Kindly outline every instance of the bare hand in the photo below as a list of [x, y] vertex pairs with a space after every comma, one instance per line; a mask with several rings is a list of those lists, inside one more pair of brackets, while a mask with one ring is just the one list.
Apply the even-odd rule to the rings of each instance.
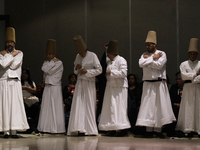
[[25, 90], [29, 87], [26, 86], [22, 86], [22, 89]]
[[20, 53], [22, 52], [18, 50], [14, 50], [12, 53], [13, 58], [15, 56], [19, 53]]
[[143, 58], [147, 58], [151, 56], [145, 54], [144, 53]]
[[4, 55], [8, 52], [4, 50], [0, 52], [0, 54], [4, 56]]
[[163, 55], [162, 52], [158, 52], [160, 53], [155, 54], [154, 53], [153, 60], [158, 59]]
[[83, 69], [81, 70], [80, 71], [80, 75], [83, 75], [87, 73], [87, 70]]
[[52, 60], [55, 62], [60, 61], [58, 60], [60, 59], [56, 58]]
[[71, 84], [69, 84], [70, 88], [73, 89], [75, 88], [75, 85]]
[[105, 77], [109, 76], [111, 73], [110, 69], [109, 71], [107, 71], [105, 76], [107, 76]]
[[75, 68], [75, 70], [81, 69], [82, 67], [82, 65], [81, 64], [77, 64]]
[[178, 103], [174, 103], [175, 106], [180, 107], [180, 104]]
[[200, 75], [200, 68], [197, 72], [197, 75]]

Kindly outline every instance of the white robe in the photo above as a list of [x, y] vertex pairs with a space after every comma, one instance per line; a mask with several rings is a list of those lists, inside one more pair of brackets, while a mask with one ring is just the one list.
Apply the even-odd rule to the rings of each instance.
[[101, 130], [107, 130], [105, 131], [112, 130], [120, 130], [124, 129], [129, 128], [131, 127], [128, 119], [127, 112], [127, 98], [128, 90], [127, 92], [128, 85], [126, 75], [127, 77], [127, 64], [126, 60], [122, 57], [118, 55], [113, 59], [115, 60], [111, 61], [108, 61], [107, 67], [107, 71], [111, 70], [111, 74], [107, 77], [107, 83], [104, 96], [102, 111], [100, 118], [100, 121], [98, 126], [100, 131]]
[[23, 55], [22, 51], [21, 53], [18, 53], [14, 58], [11, 53], [8, 53], [4, 55], [4, 56], [0, 54], [0, 111], [0, 131], [19, 130], [23, 131], [24, 130], [29, 129], [29, 125], [28, 125], [24, 107], [22, 92], [21, 83], [20, 78], [21, 80], [21, 70]]
[[[98, 59], [95, 53], [88, 51], [87, 51], [86, 55], [83, 59], [79, 54], [76, 57], [74, 64], [74, 73], [78, 75], [77, 82], [75, 88], [74, 96], [73, 97], [69, 122], [67, 135], [77, 135], [79, 131], [81, 133], [85, 133], [85, 135], [97, 135], [98, 133], [95, 116], [96, 98], [96, 97], [95, 76], [99, 75], [102, 71], [102, 68]], [[87, 70], [87, 73], [83, 75], [79, 75], [79, 70], [75, 70], [75, 68], [77, 64], [81, 64], [83, 68]]]
[[[149, 82], [144, 81], [147, 80], [158, 80], [158, 76], [159, 77], [163, 79], [166, 79], [166, 64], [167, 60], [166, 55], [163, 51], [157, 50], [156, 49], [155, 53], [149, 53], [150, 57], [146, 58], [143, 58], [143, 54], [139, 60], [139, 66], [144, 69], [143, 70], [143, 90], [140, 108], [136, 123], [136, 126], [141, 126], [154, 127], [161, 128], [163, 125], [168, 124], [176, 120], [172, 109], [171, 102], [167, 85], [165, 81]], [[153, 60], [153, 55], [158, 53], [161, 51], [163, 55], [158, 59], [157, 60]]]
[[197, 132], [199, 135], [200, 133], [200, 88], [200, 75], [197, 76], [196, 74], [197, 72], [200, 68], [200, 62], [197, 60], [193, 62], [189, 60], [184, 62], [180, 64], [181, 75], [183, 80], [190, 80], [193, 82], [191, 83], [185, 83], [183, 89], [183, 93], [181, 101], [179, 113], [178, 120], [176, 128], [178, 130], [180, 130], [186, 133], [188, 133], [192, 131]]
[[49, 61], [46, 61], [43, 63], [42, 70], [44, 72], [45, 78], [45, 87], [43, 92], [42, 101], [39, 119], [38, 126], [39, 127], [37, 127], [39, 131], [54, 133], [64, 133], [65, 131], [65, 126], [64, 111], [62, 93], [61, 81], [63, 70], [63, 66], [62, 61], [60, 61], [54, 62], [53, 60]]

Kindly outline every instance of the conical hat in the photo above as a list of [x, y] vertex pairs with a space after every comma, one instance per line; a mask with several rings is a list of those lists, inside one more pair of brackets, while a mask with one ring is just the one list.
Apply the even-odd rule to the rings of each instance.
[[16, 43], [15, 34], [15, 29], [12, 27], [7, 27], [6, 30], [5, 41], [12, 41]]
[[157, 44], [156, 33], [155, 31], [149, 31], [145, 42], [146, 44], [147, 42]]
[[52, 54], [56, 54], [56, 41], [53, 39], [49, 39], [47, 40], [46, 49], [46, 54], [49, 54], [47, 53]]
[[190, 41], [189, 48], [188, 52], [192, 52], [191, 51], [199, 53], [198, 52], [198, 41], [200, 41], [196, 38], [191, 38]]
[[78, 35], [73, 38], [76, 49], [78, 52], [79, 53], [81, 53], [85, 51], [86, 49], [87, 51], [87, 47], [84, 41], [80, 35]]
[[120, 54], [119, 53], [119, 42], [116, 40], [111, 40], [108, 45], [107, 53], [113, 54], [116, 55]]

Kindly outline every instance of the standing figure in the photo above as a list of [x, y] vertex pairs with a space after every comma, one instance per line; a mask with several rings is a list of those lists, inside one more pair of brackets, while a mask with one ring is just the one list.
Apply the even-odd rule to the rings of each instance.
[[73, 38], [75, 45], [76, 48], [78, 52], [74, 64], [74, 73], [77, 74], [77, 80], [76, 87], [73, 98], [72, 103], [70, 116], [67, 135], [97, 135], [98, 133], [95, 116], [96, 115], [95, 111], [96, 105], [96, 95], [95, 80], [95, 76], [99, 75], [102, 71], [102, 68], [98, 59], [95, 53], [88, 51], [85, 43], [80, 35], [78, 35]]
[[163, 134], [161, 133], [163, 125], [171, 123], [176, 120], [172, 109], [171, 102], [169, 94], [169, 91], [165, 79], [166, 81], [166, 64], [167, 60], [165, 52], [159, 50], [158, 51], [156, 45], [157, 47], [156, 32], [154, 31], [149, 31], [147, 37], [145, 44], [147, 49], [147, 52], [143, 53], [140, 59], [139, 60], [139, 66], [144, 69], [143, 70], [143, 90], [140, 108], [136, 123], [136, 126], [146, 126], [146, 135], [143, 137], [153, 137], [153, 131], [155, 131], [156, 137], [163, 138], [165, 138]]
[[62, 94], [61, 80], [63, 72], [63, 65], [62, 61], [55, 57], [56, 53], [56, 41], [52, 39], [47, 40], [46, 50], [47, 60], [45, 60], [42, 66], [42, 71], [44, 72], [45, 84], [44, 90], [43, 93], [41, 107], [38, 125], [38, 130], [43, 132], [56, 133], [64, 133], [65, 131], [64, 110]]
[[[107, 55], [110, 60], [107, 65], [106, 75], [107, 81], [104, 97], [102, 110], [98, 127], [99, 127], [99, 130], [109, 131], [107, 136], [122, 136], [126, 135], [126, 130], [123, 129], [127, 129], [131, 127], [128, 119], [127, 110], [127, 96], [128, 92], [127, 90], [128, 86], [127, 77], [127, 63], [125, 59], [119, 55], [118, 41], [112, 39], [109, 43], [107, 51]], [[120, 130], [120, 131], [115, 133], [116, 130]]]
[[17, 134], [16, 133], [17, 130], [25, 130], [29, 128], [26, 117], [23, 100], [21, 82], [21, 69], [23, 56], [23, 52], [15, 49], [15, 42], [16, 44], [15, 35], [15, 29], [11, 27], [7, 27], [9, 28], [6, 28], [6, 35], [5, 42], [6, 50], [1, 51], [0, 54], [0, 111], [0, 131], [4, 131], [4, 138], [8, 138], [10, 137], [14, 138], [18, 138]]
[[[200, 41], [196, 38], [191, 38], [188, 52], [189, 60], [182, 62], [180, 66], [181, 75], [183, 80], [185, 80], [185, 83], [183, 87], [183, 92], [181, 102], [176, 129], [179, 130], [183, 131], [184, 133], [197, 132], [200, 137], [200, 122], [199, 124], [200, 118], [200, 83], [200, 63], [198, 59], [197, 61], [198, 51], [198, 41]], [[190, 137], [193, 134], [189, 134]]]

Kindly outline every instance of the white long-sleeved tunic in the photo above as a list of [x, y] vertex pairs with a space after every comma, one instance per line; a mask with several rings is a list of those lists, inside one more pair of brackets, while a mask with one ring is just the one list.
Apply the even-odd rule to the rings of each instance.
[[180, 66], [181, 74], [183, 80], [189, 80], [192, 82], [190, 83], [185, 83], [183, 89], [183, 93], [180, 107], [178, 120], [176, 128], [178, 130], [182, 130], [182, 131], [187, 133], [193, 131], [198, 133], [199, 135], [200, 133], [200, 123], [199, 125], [200, 117], [199, 119], [200, 113], [200, 88], [200, 75], [197, 76], [196, 74], [197, 72], [200, 68], [200, 63], [198, 60], [192, 61], [189, 60], [182, 62]]
[[61, 80], [63, 72], [63, 64], [61, 60], [54, 62], [54, 58], [50, 61], [45, 61], [42, 66], [42, 71], [44, 72], [45, 78], [45, 86], [42, 98], [42, 101], [40, 113], [38, 125], [38, 130], [40, 131], [54, 133], [64, 133], [65, 131], [65, 126], [64, 113], [63, 102], [62, 93]]
[[128, 85], [126, 75], [127, 77], [127, 64], [126, 60], [122, 57], [118, 55], [112, 60], [114, 61], [108, 61], [107, 67], [107, 71], [111, 71], [110, 75], [107, 76], [107, 82], [104, 97], [102, 111], [99, 124], [99, 130], [107, 130], [105, 131], [112, 130], [120, 130], [128, 128], [130, 128], [130, 125], [127, 114], [127, 93], [128, 95], [127, 89]]
[[21, 69], [23, 56], [23, 52], [18, 53], [17, 55], [13, 57], [11, 53], [7, 52], [4, 56], [0, 54], [0, 111], [0, 131], [19, 130], [25, 130], [29, 128], [29, 125], [28, 125], [24, 107], [22, 92], [21, 84], [20, 79], [21, 81]]
[[[97, 135], [98, 133], [95, 116], [96, 98], [96, 97], [95, 76], [99, 75], [102, 71], [102, 68], [98, 59], [95, 53], [88, 51], [87, 51], [86, 55], [84, 58], [77, 54], [74, 64], [74, 73], [78, 75], [73, 98], [72, 103], [70, 116], [67, 135], [77, 135], [79, 131], [81, 133], [85, 133], [85, 135]], [[80, 70], [75, 70], [75, 68], [77, 64], [81, 64], [83, 70], [83, 68], [87, 70], [87, 73], [83, 75], [80, 75]]]
[[[150, 57], [146, 58], [143, 57], [143, 54], [139, 60], [139, 66], [144, 69], [143, 70], [143, 91], [142, 95], [141, 104], [136, 124], [138, 126], [156, 127], [161, 128], [163, 125], [171, 123], [171, 122], [176, 120], [173, 113], [170, 100], [168, 88], [165, 81], [150, 82], [144, 81], [147, 80], [158, 80], [158, 78], [165, 79], [166, 79], [166, 64], [167, 60], [165, 52], [158, 50], [157, 50], [153, 53], [149, 53]], [[157, 60], [153, 60], [153, 55], [162, 52], [162, 56], [158, 59]]]

